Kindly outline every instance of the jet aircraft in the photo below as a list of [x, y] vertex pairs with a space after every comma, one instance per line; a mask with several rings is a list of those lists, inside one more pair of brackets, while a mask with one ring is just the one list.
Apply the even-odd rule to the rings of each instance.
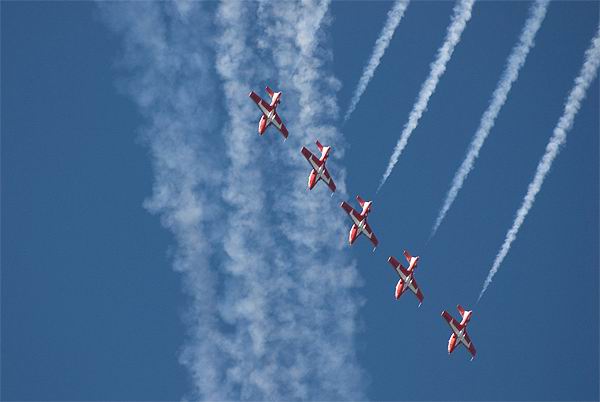
[[308, 179], [308, 187], [311, 191], [320, 179], [329, 187], [332, 193], [336, 191], [336, 186], [325, 165], [328, 157], [331, 150], [331, 146], [324, 147], [317, 139], [316, 144], [321, 154], [320, 158], [317, 157], [305, 147], [301, 147], [301, 153], [308, 161], [312, 168], [311, 172]]
[[351, 246], [361, 233], [368, 237], [374, 246], [373, 252], [378, 245], [378, 241], [367, 221], [367, 217], [371, 209], [372, 201], [364, 201], [358, 194], [356, 198], [362, 209], [363, 210], [359, 213], [346, 202], [342, 202], [341, 206], [351, 218], [353, 222], [353, 224], [349, 233], [349, 242]]
[[269, 104], [253, 91], [249, 92], [249, 97], [255, 102], [261, 111], [262, 115], [259, 122], [258, 129], [259, 134], [263, 135], [267, 127], [272, 124], [279, 130], [286, 140], [288, 136], [288, 131], [277, 112], [277, 107], [281, 100], [282, 92], [275, 92], [268, 86], [266, 86], [266, 92], [271, 96], [271, 103]]
[[461, 323], [458, 322], [445, 310], [441, 313], [442, 317], [446, 320], [453, 332], [449, 338], [448, 347], [448, 354], [452, 353], [456, 346], [457, 346], [461, 343], [466, 347], [472, 356], [471, 360], [473, 360], [476, 354], [476, 350], [470, 338], [467, 333], [466, 328], [472, 316], [472, 311], [465, 311], [461, 305], [457, 305], [457, 308], [462, 318]]
[[412, 257], [409, 252], [405, 250], [404, 255], [409, 265], [407, 270], [392, 256], [388, 257], [388, 261], [392, 266], [399, 276], [400, 278], [396, 285], [395, 294], [396, 299], [399, 299], [404, 291], [408, 288], [414, 293], [419, 301], [419, 306], [420, 306], [424, 298], [423, 294], [414, 278], [414, 271], [418, 265], [419, 257]]

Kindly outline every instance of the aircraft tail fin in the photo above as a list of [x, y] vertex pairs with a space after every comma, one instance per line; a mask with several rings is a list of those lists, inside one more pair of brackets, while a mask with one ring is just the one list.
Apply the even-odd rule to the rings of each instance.
[[319, 141], [320, 140], [316, 140], [316, 144], [320, 152], [321, 151], [323, 150], [323, 146], [322, 145]]
[[274, 91], [268, 86], [267, 85], [265, 89], [268, 94], [272, 97], [273, 97], [274, 93]]
[[356, 198], [360, 206], [361, 206], [362, 208], [365, 203], [365, 201], [358, 195], [357, 194]]
[[457, 305], [457, 308], [462, 318], [463, 316], [464, 318], [465, 310], [461, 305]]

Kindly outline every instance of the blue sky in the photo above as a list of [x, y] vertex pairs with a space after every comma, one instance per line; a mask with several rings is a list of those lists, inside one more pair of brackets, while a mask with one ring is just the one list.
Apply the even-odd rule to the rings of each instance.
[[[598, 400], [598, 391], [598, 195], [598, 80], [591, 84], [566, 141], [498, 274], [477, 306], [478, 294], [560, 116], [599, 21], [598, 2], [552, 2], [527, 59], [464, 186], [435, 237], [426, 242], [453, 175], [460, 164], [528, 14], [529, 2], [475, 2], [471, 17], [424, 114], [389, 179], [376, 196], [375, 191], [448, 26], [454, 2], [414, 2], [409, 5], [374, 76], [350, 119], [342, 125], [343, 115], [393, 2], [338, 2], [304, 11], [296, 2], [273, 8], [264, 4], [195, 3], [191, 4], [52, 2], [2, 2], [2, 400], [170, 400], [191, 397], [246, 399], [516, 400]], [[257, 111], [246, 96], [250, 88], [262, 94], [266, 83], [284, 91], [280, 112], [291, 132], [287, 142], [271, 129], [264, 138], [256, 135]], [[350, 224], [337, 204], [358, 194], [375, 202], [369, 221], [382, 243], [374, 254], [364, 238], [350, 248], [345, 244]], [[341, 191], [331, 199], [324, 185], [306, 192], [307, 165], [297, 152], [302, 144], [314, 150], [314, 138], [334, 147], [329, 168]], [[385, 260], [390, 254], [399, 258], [404, 248], [422, 257], [417, 277], [426, 299], [420, 309], [411, 294], [393, 300], [396, 276]], [[463, 347], [447, 357], [448, 328], [439, 315], [443, 308], [455, 315], [458, 303], [475, 311], [469, 329], [479, 354], [472, 363]]]

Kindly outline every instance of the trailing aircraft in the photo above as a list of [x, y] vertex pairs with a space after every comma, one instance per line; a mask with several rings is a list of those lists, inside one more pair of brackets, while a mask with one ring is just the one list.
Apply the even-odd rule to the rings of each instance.
[[328, 157], [331, 150], [331, 146], [324, 147], [317, 139], [316, 144], [321, 154], [320, 158], [317, 157], [305, 147], [301, 147], [301, 153], [308, 161], [312, 168], [311, 172], [308, 179], [308, 187], [311, 191], [320, 179], [329, 187], [332, 192], [335, 192], [336, 186], [325, 165]]
[[409, 252], [405, 250], [404, 255], [409, 265], [407, 270], [392, 256], [388, 257], [388, 261], [392, 266], [399, 276], [400, 278], [397, 283], [395, 291], [395, 298], [399, 299], [404, 291], [408, 288], [414, 293], [419, 301], [419, 306], [420, 306], [424, 298], [423, 294], [414, 278], [414, 271], [418, 265], [419, 257], [412, 257]]
[[470, 338], [467, 333], [466, 328], [472, 316], [472, 311], [466, 311], [461, 305], [457, 305], [457, 308], [462, 318], [461, 322], [456, 321], [445, 309], [441, 314], [442, 316], [447, 322], [453, 332], [449, 338], [448, 347], [448, 354], [452, 353], [456, 346], [460, 345], [461, 343], [465, 346], [472, 356], [471, 360], [473, 360], [476, 354], [476, 350]]
[[266, 86], [266, 92], [271, 96], [271, 101], [269, 104], [253, 91], [249, 92], [249, 97], [255, 102], [261, 111], [262, 115], [259, 122], [258, 129], [259, 134], [263, 135], [267, 127], [272, 124], [279, 130], [286, 140], [288, 136], [288, 131], [277, 112], [277, 107], [281, 100], [282, 92], [275, 92], [268, 86]]
[[358, 194], [356, 198], [362, 209], [360, 213], [353, 208], [346, 202], [342, 202], [341, 206], [351, 218], [353, 222], [353, 224], [349, 233], [349, 242], [351, 246], [358, 236], [362, 233], [374, 244], [374, 252], [378, 244], [378, 241], [367, 221], [367, 217], [372, 207], [372, 201], [364, 201]]

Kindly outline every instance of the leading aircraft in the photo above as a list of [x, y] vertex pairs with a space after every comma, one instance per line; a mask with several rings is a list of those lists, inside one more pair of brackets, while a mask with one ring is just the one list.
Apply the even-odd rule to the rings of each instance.
[[419, 307], [421, 304], [424, 297], [414, 277], [414, 271], [418, 265], [419, 257], [412, 257], [409, 252], [405, 250], [403, 253], [409, 265], [407, 270], [392, 256], [388, 257], [388, 261], [400, 277], [400, 278], [396, 285], [395, 294], [396, 299], [399, 299], [404, 291], [408, 288], [414, 293], [419, 301]]
[[365, 234], [374, 245], [374, 252], [378, 244], [378, 241], [372, 230], [367, 222], [367, 217], [371, 209], [372, 201], [364, 201], [358, 194], [356, 198], [362, 209], [363, 210], [359, 213], [346, 202], [342, 202], [341, 206], [351, 218], [353, 222], [353, 225], [349, 233], [349, 242], [351, 246], [361, 233]]
[[331, 150], [331, 146], [324, 147], [317, 139], [316, 144], [321, 153], [321, 157], [317, 158], [314, 154], [304, 147], [301, 148], [301, 153], [308, 161], [312, 168], [311, 172], [308, 179], [308, 187], [311, 191], [320, 179], [321, 180], [328, 185], [332, 193], [336, 191], [336, 186], [325, 165], [328, 157]]
[[476, 350], [470, 338], [467, 333], [466, 328], [472, 316], [472, 311], [466, 311], [461, 305], [457, 305], [457, 308], [462, 318], [461, 323], [458, 322], [445, 310], [441, 313], [442, 317], [446, 320], [453, 332], [449, 339], [448, 346], [448, 354], [452, 353], [456, 346], [462, 343], [468, 350], [472, 356], [471, 360], [473, 360], [476, 354]]
[[271, 96], [271, 103], [269, 104], [253, 91], [249, 92], [249, 96], [257, 105], [263, 114], [259, 122], [258, 131], [260, 135], [263, 135], [267, 127], [272, 124], [279, 130], [286, 140], [288, 136], [288, 131], [281, 119], [276, 110], [281, 100], [282, 92], [275, 92], [268, 86], [266, 86], [266, 92]]

